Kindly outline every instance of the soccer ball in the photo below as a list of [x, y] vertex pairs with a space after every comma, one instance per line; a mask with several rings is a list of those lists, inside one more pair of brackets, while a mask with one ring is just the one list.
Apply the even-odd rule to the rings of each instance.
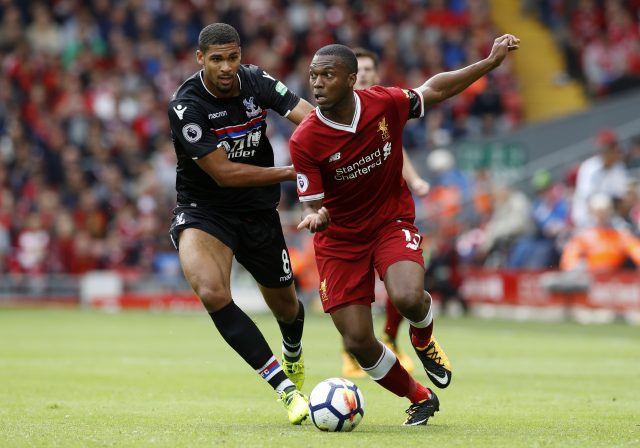
[[355, 384], [348, 380], [341, 378], [329, 378], [316, 385], [309, 396], [309, 409], [312, 420], [315, 426], [322, 431], [334, 432], [339, 431], [345, 432], [352, 431], [360, 422], [364, 415], [364, 399], [360, 390]]

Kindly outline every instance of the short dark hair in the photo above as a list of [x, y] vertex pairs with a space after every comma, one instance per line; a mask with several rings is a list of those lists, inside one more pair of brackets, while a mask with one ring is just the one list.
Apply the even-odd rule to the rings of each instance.
[[348, 47], [344, 45], [338, 44], [331, 44], [325, 46], [321, 48], [316, 52], [316, 56], [336, 56], [345, 66], [350, 73], [357, 74], [358, 68], [357, 60], [355, 55], [353, 51]]
[[205, 54], [210, 45], [218, 45], [234, 43], [240, 46], [240, 38], [238, 33], [234, 27], [225, 23], [212, 23], [202, 29], [199, 35], [198, 42], [199, 50]]
[[378, 55], [374, 52], [361, 47], [358, 47], [353, 49], [354, 55], [355, 53], [356, 58], [369, 58], [373, 61], [374, 67], [376, 70], [378, 68], [379, 64], [379, 59]]

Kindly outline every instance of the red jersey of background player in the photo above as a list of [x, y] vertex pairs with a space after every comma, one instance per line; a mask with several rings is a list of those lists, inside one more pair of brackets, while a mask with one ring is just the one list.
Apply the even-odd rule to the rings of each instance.
[[318, 108], [311, 112], [296, 129], [290, 140], [291, 157], [297, 173], [297, 191], [301, 202], [321, 199], [331, 218], [331, 225], [322, 234], [333, 238], [363, 241], [368, 241], [381, 225], [398, 220], [413, 222], [415, 218], [414, 205], [411, 194], [402, 176], [403, 157], [402, 152], [402, 131], [407, 119], [421, 117], [424, 113], [423, 100], [418, 92], [395, 87], [389, 88], [375, 86], [369, 89], [355, 91], [355, 113], [351, 125], [339, 124], [324, 117]]

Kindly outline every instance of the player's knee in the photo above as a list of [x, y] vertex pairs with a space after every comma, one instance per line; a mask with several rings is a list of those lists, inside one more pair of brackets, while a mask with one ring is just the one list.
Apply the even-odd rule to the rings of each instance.
[[364, 355], [376, 347], [377, 342], [374, 336], [369, 334], [363, 333], [356, 333], [344, 336], [344, 345], [346, 350], [351, 353], [359, 359]]
[[225, 288], [206, 285], [196, 288], [196, 293], [206, 309], [210, 312], [215, 312], [222, 308], [232, 301], [229, 292], [224, 289]]
[[401, 314], [405, 315], [417, 312], [424, 307], [424, 290], [421, 288], [412, 288], [408, 287], [406, 288], [400, 288], [399, 290], [395, 291], [392, 297], [393, 303]]

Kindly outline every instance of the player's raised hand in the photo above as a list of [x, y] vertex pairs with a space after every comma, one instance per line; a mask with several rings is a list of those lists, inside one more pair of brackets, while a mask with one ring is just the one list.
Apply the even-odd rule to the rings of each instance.
[[493, 60], [496, 67], [500, 65], [503, 61], [508, 53], [519, 48], [520, 39], [510, 34], [504, 34], [494, 40], [494, 43], [490, 53], [489, 58]]
[[419, 197], [424, 197], [429, 193], [430, 189], [430, 184], [422, 178], [418, 177], [418, 178], [414, 180], [408, 184], [410, 190]]
[[297, 229], [300, 230], [307, 228], [313, 233], [319, 232], [325, 230], [329, 225], [331, 221], [328, 211], [325, 207], [322, 207], [314, 213], [310, 213], [298, 224]]

